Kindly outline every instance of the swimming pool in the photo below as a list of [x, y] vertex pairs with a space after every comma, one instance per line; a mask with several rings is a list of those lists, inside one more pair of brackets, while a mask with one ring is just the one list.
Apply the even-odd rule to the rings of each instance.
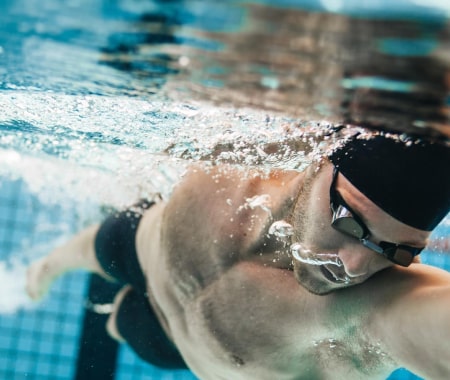
[[[0, 3], [0, 163], [0, 275], [5, 285], [0, 291], [0, 379], [70, 379], [74, 378], [157, 379], [194, 379], [189, 372], [160, 371], [142, 362], [125, 346], [117, 346], [93, 326], [104, 323], [105, 314], [93, 313], [94, 304], [108, 304], [114, 289], [80, 271], [63, 277], [52, 287], [50, 296], [37, 306], [30, 303], [22, 290], [26, 263], [40, 256], [88, 223], [101, 219], [105, 206], [119, 207], [157, 190], [167, 195], [188, 161], [207, 160], [265, 167], [302, 168], [309, 159], [288, 149], [293, 139], [309, 142], [309, 136], [322, 133], [332, 121], [363, 121], [370, 126], [386, 125], [390, 129], [442, 137], [449, 136], [443, 104], [447, 105], [448, 91], [444, 79], [450, 63], [445, 53], [448, 9], [431, 8], [418, 1], [385, 2], [283, 1], [273, 8], [265, 1], [241, 2], [104, 0], [40, 1], [4, 1]], [[424, 253], [424, 260], [450, 271], [450, 257], [444, 254]], [[102, 299], [89, 299], [90, 287], [101, 288]], [[413, 379], [413, 375], [401, 370], [390, 379]], [[449, 236], [449, 224], [443, 223], [436, 236]], [[257, 146], [277, 146], [277, 154], [269, 154]], [[399, 116], [403, 109], [415, 109]]]

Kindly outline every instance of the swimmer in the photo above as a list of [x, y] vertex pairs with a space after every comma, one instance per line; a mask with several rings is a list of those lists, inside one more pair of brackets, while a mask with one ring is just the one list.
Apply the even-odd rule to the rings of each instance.
[[450, 379], [450, 273], [418, 262], [419, 254], [428, 243], [431, 232], [450, 210], [450, 150], [442, 145], [430, 143], [405, 144], [386, 135], [375, 134], [371, 138], [355, 135], [344, 145], [302, 172], [273, 170], [269, 174], [221, 165], [207, 168], [192, 166], [168, 201], [157, 199], [139, 202], [130, 209], [110, 216], [103, 224], [91, 226], [31, 266], [28, 272], [28, 292], [34, 300], [42, 297], [56, 277], [71, 269], [84, 268], [123, 285], [107, 324], [110, 335], [127, 343], [145, 360], [161, 368], [190, 369], [199, 379], [268, 379], [382, 379], [401, 366], [428, 380]]

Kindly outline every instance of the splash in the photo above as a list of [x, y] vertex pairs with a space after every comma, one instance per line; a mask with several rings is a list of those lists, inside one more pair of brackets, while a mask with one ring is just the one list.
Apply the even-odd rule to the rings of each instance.
[[122, 151], [127, 148], [135, 155], [144, 155], [149, 162], [158, 154], [186, 160], [209, 160], [270, 167], [294, 168], [303, 167], [304, 156], [298, 154], [298, 146], [292, 147], [292, 139], [303, 140], [306, 147], [315, 141], [308, 138], [314, 136], [328, 125], [312, 122], [303, 124], [296, 119], [273, 113], [269, 115], [265, 112], [248, 108], [239, 110], [231, 107], [222, 107], [199, 103], [194, 104], [144, 100], [126, 97], [107, 98], [93, 95], [66, 95], [37, 92], [31, 93], [18, 91], [11, 93], [0, 92], [0, 101], [4, 105], [0, 119], [0, 146], [39, 156], [50, 156], [112, 171], [121, 160]]
[[35, 260], [49, 253], [53, 248], [62, 244], [73, 234], [73, 230], [67, 225], [62, 223], [44, 226], [42, 224], [43, 220], [38, 218], [37, 223], [36, 235], [45, 234], [45, 230], [48, 228], [52, 229], [58, 237], [53, 239], [52, 237], [47, 241], [24, 241], [21, 247], [7, 255], [5, 259], [0, 260], [0, 278], [2, 281], [0, 288], [0, 314], [13, 314], [24, 309], [34, 309], [40, 305], [32, 301], [26, 292], [27, 274], [27, 270], [31, 261]]
[[269, 213], [271, 213], [272, 202], [269, 194], [261, 194], [263, 195], [259, 195], [249, 198], [247, 198], [246, 201], [248, 205], [251, 209], [260, 208]]
[[32, 307], [31, 301], [24, 291], [26, 278], [26, 264], [18, 262], [8, 263], [4, 261], [0, 261], [0, 277], [2, 280], [2, 284], [0, 287], [0, 313], [5, 314], [11, 314], [22, 308]]
[[236, 211], [236, 213], [240, 213], [242, 210], [250, 208], [251, 209], [261, 208], [262, 210], [266, 212], [271, 216], [271, 212], [272, 202], [271, 198], [269, 194], [261, 194], [250, 198], [246, 198], [245, 203], [239, 207]]

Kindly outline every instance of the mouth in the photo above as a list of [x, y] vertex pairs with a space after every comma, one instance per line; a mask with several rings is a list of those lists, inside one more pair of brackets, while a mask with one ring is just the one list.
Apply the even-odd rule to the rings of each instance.
[[350, 284], [351, 280], [345, 273], [343, 274], [337, 274], [326, 265], [321, 265], [320, 268], [321, 272], [326, 279], [330, 282], [334, 283], [335, 284], [346, 284], [346, 285]]

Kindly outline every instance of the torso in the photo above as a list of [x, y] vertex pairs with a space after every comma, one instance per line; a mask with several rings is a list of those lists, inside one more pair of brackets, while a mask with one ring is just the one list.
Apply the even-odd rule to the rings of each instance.
[[[291, 259], [284, 243], [266, 234], [274, 221], [288, 218], [302, 179], [298, 173], [282, 172], [266, 180], [258, 176], [243, 182], [232, 172], [226, 174], [216, 173], [210, 174], [194, 173], [174, 193], [170, 203], [156, 205], [153, 211], [144, 216], [138, 231], [137, 244], [140, 260], [147, 275], [151, 303], [159, 316], [164, 329], [177, 346], [191, 369], [200, 379], [280, 379], [385, 379], [397, 365], [380, 343], [366, 332], [371, 325], [370, 315], [378, 301], [368, 300], [361, 284], [356, 291], [350, 289], [326, 297], [311, 295], [297, 283], [290, 268]], [[271, 201], [270, 210], [253, 202], [255, 196], [264, 196], [259, 201]], [[344, 303], [350, 309], [342, 309]], [[208, 194], [205, 198], [198, 194]]]

